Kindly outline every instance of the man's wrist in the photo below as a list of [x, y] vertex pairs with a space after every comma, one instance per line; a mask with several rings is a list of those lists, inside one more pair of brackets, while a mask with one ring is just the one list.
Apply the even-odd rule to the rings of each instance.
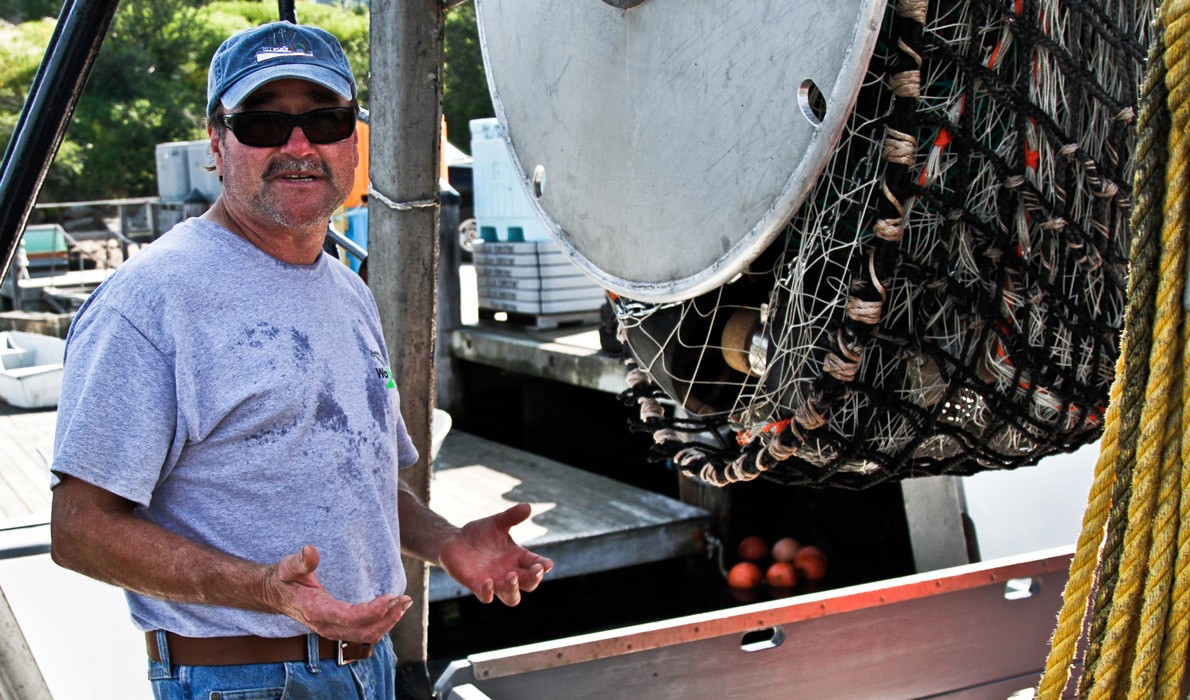
[[444, 553], [450, 544], [456, 541], [461, 541], [462, 533], [462, 529], [451, 525], [447, 524], [438, 533], [436, 550], [433, 553], [433, 558], [428, 560], [433, 564], [442, 568], [446, 568], [443, 563]]
[[257, 578], [257, 583], [253, 587], [256, 592], [256, 598], [255, 603], [259, 605], [261, 612], [285, 614], [282, 608], [279, 586], [278, 565], [262, 566]]
[[462, 530], [425, 506], [415, 494], [403, 482], [399, 491], [398, 513], [400, 522], [402, 552], [442, 568], [442, 553], [448, 542], [461, 536]]

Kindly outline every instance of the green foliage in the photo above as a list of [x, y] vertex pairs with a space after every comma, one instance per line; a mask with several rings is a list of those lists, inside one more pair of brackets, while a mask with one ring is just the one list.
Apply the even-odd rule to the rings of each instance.
[[[236, 31], [276, 20], [276, 3], [239, 1], [204, 4], [190, 0], [122, 0], [42, 191], [42, 201], [68, 201], [154, 195], [156, 191], [156, 144], [205, 138], [206, 79], [210, 57], [222, 41]], [[14, 26], [0, 23], [0, 142], [7, 144], [54, 28], [54, 20], [38, 20]], [[339, 36], [360, 82], [361, 97], [367, 99], [368, 19], [366, 8], [353, 9], [308, 3], [298, 3], [298, 17], [303, 23], [316, 24]]]
[[[152, 195], [156, 190], [155, 143], [201, 138], [204, 113], [200, 92], [205, 92], [205, 48], [214, 37], [207, 36], [205, 26], [198, 19], [199, 9], [184, 0], [123, 0], [96, 61], [65, 138], [65, 145], [74, 145], [73, 149], [58, 154], [41, 198], [52, 201]], [[65, 155], [80, 158], [80, 163], [61, 162]]]
[[[56, 22], [52, 19], [41, 19], [17, 25], [0, 24], [0, 141], [6, 147], [15, 128], [27, 94], [39, 67], [45, 47], [53, 34]], [[54, 182], [55, 174], [51, 173], [47, 179], [47, 185]], [[71, 167], [78, 167], [76, 162]]]
[[[210, 56], [224, 39], [235, 32], [276, 19], [277, 3], [239, 0], [206, 3], [202, 0], [122, 0], [42, 191], [42, 201], [64, 201], [156, 195], [156, 144], [205, 138], [205, 101], [207, 72]], [[493, 115], [482, 66], [473, 7], [467, 3], [446, 16], [444, 106], [453, 143], [469, 148], [469, 119]], [[39, 19], [13, 25], [0, 22], [0, 145], [8, 142], [54, 28], [54, 19]], [[369, 76], [369, 15], [365, 4], [335, 5], [298, 2], [298, 21], [323, 27], [340, 39], [356, 74], [362, 103], [367, 104]], [[41, 10], [40, 0], [0, 0], [0, 17], [30, 17]]]
[[494, 115], [483, 64], [474, 5], [467, 3], [448, 12], [445, 19], [443, 94], [443, 111], [447, 124], [448, 135], [451, 142], [466, 152], [470, 152], [470, 120]]
[[0, 20], [14, 24], [46, 18], [56, 18], [63, 4], [61, 0], [0, 0]]
[[[55, 20], [47, 19], [14, 26], [0, 23], [0, 116], [4, 120], [14, 122], [22, 106], [27, 92], [32, 83], [46, 45], [55, 28]], [[6, 141], [12, 130], [0, 131]]]

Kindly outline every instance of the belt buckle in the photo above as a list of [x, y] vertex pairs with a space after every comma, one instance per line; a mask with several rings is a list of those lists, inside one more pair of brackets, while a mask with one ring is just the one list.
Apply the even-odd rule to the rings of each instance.
[[[337, 652], [337, 662], [338, 666], [343, 666], [348, 665], [362, 658], [366, 658], [366, 655], [354, 658], [345, 658], [344, 653], [350, 643], [346, 641], [340, 640], [336, 642]], [[361, 643], [361, 646], [366, 649], [372, 645]]]

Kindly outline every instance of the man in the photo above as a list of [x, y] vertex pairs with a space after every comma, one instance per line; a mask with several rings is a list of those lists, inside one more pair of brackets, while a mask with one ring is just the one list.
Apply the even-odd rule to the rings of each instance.
[[525, 503], [457, 529], [433, 513], [398, 482], [397, 468], [412, 465], [418, 457], [404, 429], [374, 301], [360, 280], [321, 252], [329, 218], [350, 189], [356, 160], [356, 84], [338, 41], [323, 30], [279, 22], [235, 35], [214, 54], [208, 84], [208, 134], [224, 191], [208, 213], [179, 225], [122, 266], [84, 305], [70, 330], [53, 468], [52, 555], [59, 564], [126, 589], [134, 622], [146, 632], [152, 682], [157, 697], [393, 697], [394, 658], [386, 635], [409, 606], [399, 551], [437, 563], [486, 603], [497, 597], [510, 606], [536, 587], [553, 563], [514, 544], [507, 530], [530, 515]]

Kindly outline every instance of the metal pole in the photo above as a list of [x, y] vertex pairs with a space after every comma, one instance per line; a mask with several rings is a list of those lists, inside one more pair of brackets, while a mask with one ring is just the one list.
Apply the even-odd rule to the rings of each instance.
[[[438, 0], [374, 0], [371, 16], [371, 115], [369, 223], [369, 282], [377, 301], [400, 390], [403, 416], [422, 460], [403, 475], [421, 499], [429, 500], [431, 423], [434, 400], [434, 359], [439, 227], [439, 169], [444, 12]], [[405, 559], [409, 592], [415, 602], [392, 633], [399, 664], [399, 697], [431, 697], [427, 669], [428, 568], [421, 562]]]
[[278, 8], [279, 20], [286, 21], [297, 25], [296, 9], [294, 0], [278, 0]]
[[18, 622], [4, 593], [0, 590], [0, 696], [25, 700], [54, 700], [50, 690], [28, 645], [27, 640]]
[[98, 52], [118, 6], [118, 0], [66, 0], [54, 31], [0, 165], [0, 279], [12, 263], [18, 243], [48, 170], [56, 154]]
[[461, 325], [461, 296], [459, 272], [461, 261], [461, 248], [459, 240], [459, 224], [461, 197], [447, 182], [441, 185], [441, 198], [438, 265], [437, 326], [435, 354], [435, 406], [450, 413], [457, 413], [464, 408], [461, 398], [460, 381], [450, 349], [450, 333]]

